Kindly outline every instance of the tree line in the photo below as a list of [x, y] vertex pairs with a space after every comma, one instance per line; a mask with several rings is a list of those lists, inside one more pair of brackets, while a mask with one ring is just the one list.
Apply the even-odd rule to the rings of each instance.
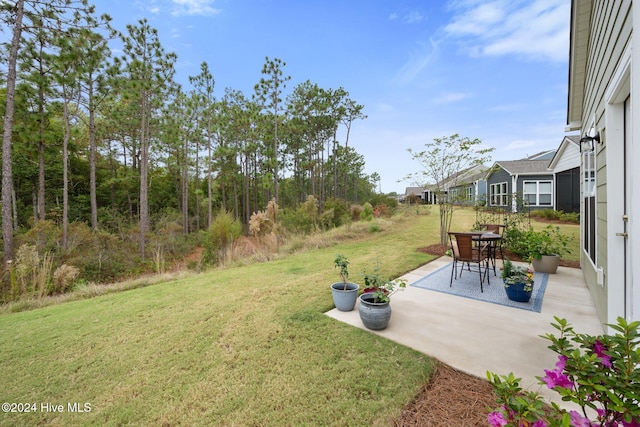
[[[125, 222], [136, 226], [140, 256], [143, 261], [152, 217], [170, 209], [180, 213], [182, 233], [187, 234], [207, 228], [218, 211], [230, 212], [248, 229], [250, 216], [273, 200], [282, 208], [295, 210], [312, 194], [319, 202], [320, 211], [327, 201], [343, 200], [360, 204], [373, 195], [377, 177], [364, 175], [364, 159], [348, 142], [353, 123], [366, 118], [363, 105], [358, 104], [343, 87], [325, 89], [308, 80], [288, 89], [291, 77], [286, 74], [286, 63], [280, 59], [267, 57], [252, 94], [226, 87], [221, 94], [216, 91], [214, 76], [206, 61], [202, 61], [199, 74], [189, 77], [189, 87], [184, 87], [175, 80], [176, 54], [163, 49], [158, 33], [145, 19], [126, 26], [124, 34], [113, 29], [109, 15], [96, 16], [95, 7], [83, 0], [20, 0], [0, 3], [0, 21], [11, 38], [4, 46], [3, 134], [2, 149], [2, 231], [4, 260], [13, 259], [15, 234], [35, 227], [41, 220], [54, 220], [61, 228], [61, 250], [68, 246], [68, 223], [86, 222], [93, 231], [108, 229], [111, 222]], [[123, 52], [117, 56], [113, 54], [116, 43]]]

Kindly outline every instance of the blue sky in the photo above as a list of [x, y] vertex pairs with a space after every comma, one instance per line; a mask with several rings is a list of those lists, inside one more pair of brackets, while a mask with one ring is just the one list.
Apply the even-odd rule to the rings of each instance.
[[416, 183], [401, 180], [408, 174], [419, 171], [419, 165], [411, 159], [408, 148], [419, 150], [435, 138], [454, 134], [482, 140], [485, 146], [494, 147], [493, 160], [513, 160], [558, 146], [565, 134], [568, 71], [570, 0], [172, 0], [94, 0], [98, 13], [110, 13], [115, 27], [124, 32], [126, 26], [144, 18], [155, 28], [165, 49], [178, 55], [176, 79], [186, 87], [189, 76], [198, 75], [200, 62], [207, 61], [216, 81], [216, 95], [221, 98], [226, 87], [240, 90], [250, 97], [259, 78], [266, 56], [286, 61], [285, 74], [291, 76], [286, 92], [308, 79], [326, 89], [342, 87], [349, 92], [351, 98], [364, 105], [368, 119], [354, 123], [349, 143], [366, 159], [365, 173], [380, 173], [382, 191], [403, 193], [405, 188]]

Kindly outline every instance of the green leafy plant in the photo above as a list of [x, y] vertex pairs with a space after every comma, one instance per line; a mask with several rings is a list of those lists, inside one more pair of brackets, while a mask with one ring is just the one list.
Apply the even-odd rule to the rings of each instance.
[[339, 269], [339, 274], [343, 282], [344, 286], [343, 290], [347, 290], [347, 285], [349, 274], [348, 270], [349, 260], [346, 256], [342, 254], [338, 254], [334, 261], [334, 267]]
[[614, 335], [593, 336], [576, 333], [566, 320], [556, 317], [553, 327], [559, 330], [559, 335], [547, 334], [542, 337], [551, 341], [550, 349], [558, 354], [558, 361], [553, 370], [545, 370], [545, 375], [537, 379], [558, 393], [563, 400], [575, 403], [582, 409], [581, 413], [574, 410], [567, 411], [556, 404], [546, 405], [538, 393], [522, 390], [519, 384], [521, 378], [515, 378], [513, 374], [501, 375], [487, 372], [488, 379], [494, 388], [497, 404], [501, 406], [488, 415], [489, 425], [504, 427], [570, 427], [636, 427], [640, 426], [640, 321], [628, 322], [619, 317], [616, 325], [608, 325], [618, 333]]
[[379, 265], [377, 263], [372, 272], [363, 272], [364, 288], [364, 293], [373, 293], [374, 303], [389, 302], [392, 295], [398, 291], [404, 289], [407, 283], [406, 279], [400, 278], [392, 280], [380, 273]]
[[532, 270], [529, 266], [523, 266], [515, 265], [507, 258], [504, 259], [501, 275], [506, 288], [517, 283], [525, 283], [524, 290], [529, 291], [533, 290], [534, 278], [534, 274]]
[[515, 228], [507, 231], [508, 237], [505, 244], [511, 252], [523, 258], [535, 259], [539, 259], [544, 255], [562, 255], [566, 253], [570, 253], [568, 246], [571, 241], [571, 237], [562, 233], [560, 227], [549, 225], [539, 231], [535, 230], [531, 227], [525, 231]]

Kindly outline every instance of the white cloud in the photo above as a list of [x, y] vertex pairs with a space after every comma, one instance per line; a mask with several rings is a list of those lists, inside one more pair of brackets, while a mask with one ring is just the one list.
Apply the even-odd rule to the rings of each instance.
[[411, 55], [410, 59], [404, 64], [393, 79], [393, 82], [402, 86], [411, 82], [438, 54], [438, 42], [430, 38], [430, 47], [424, 46], [421, 52]]
[[463, 46], [471, 55], [492, 56], [515, 55], [532, 60], [563, 62], [567, 60], [568, 52], [570, 3], [564, 0], [536, 0], [532, 1], [512, 0], [481, 0], [477, 1], [454, 2], [449, 5], [454, 12], [453, 20], [443, 28], [448, 35], [460, 40]]
[[416, 11], [412, 11], [401, 15], [394, 12], [389, 15], [388, 19], [391, 21], [401, 20], [403, 23], [410, 24], [416, 23], [422, 21], [424, 18], [420, 12]]
[[213, 0], [171, 0], [173, 7], [172, 15], [177, 16], [181, 16], [185, 15], [192, 16], [196, 15], [201, 16], [214, 16], [222, 11], [209, 5], [213, 3]]
[[423, 17], [420, 13], [416, 11], [413, 11], [404, 16], [404, 22], [410, 24], [422, 21]]
[[457, 92], [447, 92], [449, 93], [444, 93], [437, 97], [434, 101], [438, 104], [447, 104], [457, 102], [471, 97], [471, 95], [467, 93]]
[[512, 104], [507, 104], [497, 105], [492, 107], [488, 109], [488, 111], [493, 112], [512, 112], [522, 110], [527, 107], [527, 104], [521, 103], [516, 103]]

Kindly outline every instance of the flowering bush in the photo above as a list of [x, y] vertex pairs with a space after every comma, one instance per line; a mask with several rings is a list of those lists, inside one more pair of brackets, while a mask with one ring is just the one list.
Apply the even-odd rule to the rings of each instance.
[[494, 387], [500, 408], [487, 415], [490, 426], [500, 427], [640, 427], [640, 337], [638, 321], [628, 323], [622, 318], [618, 318], [618, 323], [610, 326], [617, 331], [616, 336], [606, 335], [598, 337], [575, 333], [566, 320], [555, 317], [556, 323], [551, 324], [560, 331], [558, 337], [548, 333], [543, 337], [551, 341], [549, 348], [560, 355], [554, 369], [545, 371], [545, 375], [539, 381], [560, 394], [562, 400], [576, 403], [583, 411], [561, 409], [556, 403], [546, 405], [539, 394], [521, 389], [519, 385], [520, 378], [515, 378], [513, 374], [501, 376], [488, 372], [487, 376]]
[[532, 269], [528, 267], [514, 265], [509, 259], [504, 259], [501, 276], [506, 287], [507, 287], [516, 283], [525, 283], [524, 291], [530, 291], [533, 289], [534, 279], [534, 274]]

